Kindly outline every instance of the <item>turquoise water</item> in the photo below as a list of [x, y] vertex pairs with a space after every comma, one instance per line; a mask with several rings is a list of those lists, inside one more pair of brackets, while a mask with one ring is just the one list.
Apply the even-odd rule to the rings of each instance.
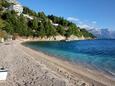
[[24, 43], [24, 45], [33, 49], [41, 51], [50, 55], [52, 55], [58, 58], [66, 60], [75, 64], [81, 64], [86, 66], [89, 67], [103, 71], [113, 76], [115, 76], [115, 40], [85, 40], [83, 41], [79, 41], [63, 42], [58, 42], [54, 41], [46, 42], [30, 42]]

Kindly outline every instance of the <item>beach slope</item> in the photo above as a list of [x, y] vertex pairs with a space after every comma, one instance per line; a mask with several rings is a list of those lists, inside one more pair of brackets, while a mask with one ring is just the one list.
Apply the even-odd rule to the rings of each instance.
[[76, 69], [75, 71], [73, 66], [69, 65], [69, 63], [63, 61], [44, 54], [40, 52], [38, 52], [28, 48], [21, 45], [21, 41], [12, 41], [8, 43], [4, 43], [0, 44], [0, 67], [4, 67], [4, 68], [8, 69], [8, 73], [7, 80], [5, 81], [0, 82], [0, 86], [114, 86], [115, 82], [99, 74], [95, 75], [96, 73], [89, 72], [84, 69], [80, 67], [79, 66], [76, 72]]

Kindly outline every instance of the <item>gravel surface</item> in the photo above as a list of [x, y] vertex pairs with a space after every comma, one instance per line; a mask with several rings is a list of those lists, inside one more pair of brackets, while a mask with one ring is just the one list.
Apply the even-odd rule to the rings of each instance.
[[8, 73], [7, 80], [5, 81], [0, 81], [0, 86], [71, 86], [69, 85], [68, 83], [67, 85], [68, 81], [60, 76], [59, 76], [55, 74], [44, 65], [39, 63], [37, 60], [37, 62], [33, 59], [24, 53], [19, 46], [17, 46], [14, 42], [10, 42], [12, 43], [6, 44], [7, 43], [0, 44], [0, 67], [4, 67], [4, 68], [8, 69]]

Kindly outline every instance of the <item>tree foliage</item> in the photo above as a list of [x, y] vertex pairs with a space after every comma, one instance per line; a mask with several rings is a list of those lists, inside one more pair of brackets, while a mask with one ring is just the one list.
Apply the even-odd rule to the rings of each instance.
[[83, 28], [79, 30], [81, 31], [83, 36], [86, 37], [90, 37], [95, 38], [95, 36], [87, 31], [87, 30]]
[[32, 10], [25, 6], [23, 6], [23, 13], [26, 14], [33, 16], [36, 16], [36, 12]]
[[0, 30], [1, 30], [5, 27], [5, 23], [1, 18], [0, 20]]
[[12, 4], [10, 3], [9, 3], [5, 0], [0, 0], [0, 7], [8, 7]]
[[66, 31], [65, 31], [63, 26], [59, 25], [56, 29], [58, 34], [59, 34], [63, 36], [65, 35]]
[[55, 23], [57, 23], [63, 26], [68, 26], [69, 22], [70, 21], [68, 21], [62, 17], [58, 17], [53, 15], [48, 15], [49, 20], [50, 19]]
[[[23, 12], [21, 15], [16, 15], [18, 14], [14, 11], [8, 11], [8, 10], [4, 12], [0, 15], [0, 29], [1, 29], [12, 35], [16, 34], [16, 35], [18, 34], [20, 36], [28, 36], [39, 37], [43, 38], [44, 37], [48, 37], [53, 36], [60, 35], [64, 36], [69, 37], [72, 35], [74, 35], [80, 37], [84, 36], [85, 37], [90, 37], [94, 38], [94, 36], [86, 30], [84, 29], [80, 29], [82, 28], [77, 27], [77, 25], [67, 20], [62, 17], [58, 17], [53, 15], [49, 15], [47, 17], [44, 12], [40, 12], [36, 13], [36, 12], [32, 10], [27, 7], [24, 7]], [[9, 6], [9, 3], [5, 2], [3, 1], [5, 0], [1, 0], [4, 2], [1, 3], [0, 1], [0, 6], [4, 6], [5, 7]], [[27, 18], [22, 15], [25, 14], [32, 16], [33, 18], [32, 20]], [[58, 26], [52, 25], [54, 24], [58, 24]]]

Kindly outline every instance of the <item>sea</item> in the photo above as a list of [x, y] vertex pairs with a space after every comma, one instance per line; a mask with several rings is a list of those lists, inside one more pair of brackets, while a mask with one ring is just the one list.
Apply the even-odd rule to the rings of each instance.
[[49, 55], [54, 56], [57, 58], [68, 61], [69, 62], [75, 64], [73, 65], [81, 64], [79, 65], [84, 65], [84, 67], [85, 67], [98, 70], [108, 74], [109, 75], [115, 78], [115, 40], [109, 39], [104, 40], [106, 39], [101, 40], [103, 39], [99, 40], [85, 40], [71, 41], [65, 42], [67, 41], [42, 41], [30, 42], [32, 41], [28, 42], [22, 44], [37, 51], [40, 51], [44, 53]]

